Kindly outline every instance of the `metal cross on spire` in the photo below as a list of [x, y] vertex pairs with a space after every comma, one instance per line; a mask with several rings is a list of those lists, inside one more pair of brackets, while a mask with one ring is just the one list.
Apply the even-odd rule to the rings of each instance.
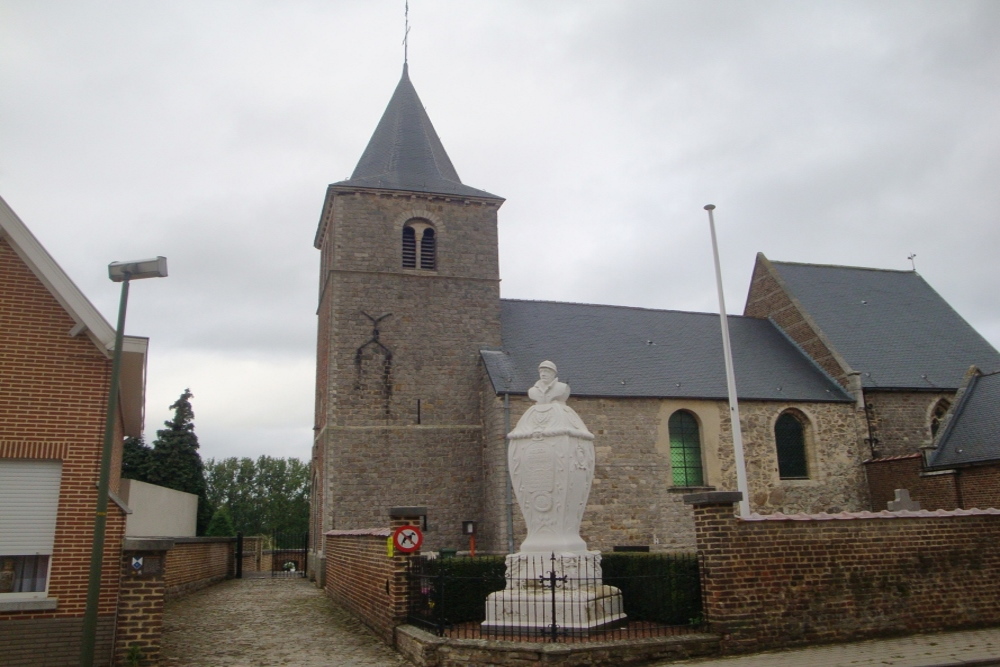
[[404, 19], [405, 21], [405, 27], [403, 43], [404, 49], [404, 65], [408, 63], [408, 36], [410, 29], [408, 21], [408, 0], [406, 0], [405, 5]]

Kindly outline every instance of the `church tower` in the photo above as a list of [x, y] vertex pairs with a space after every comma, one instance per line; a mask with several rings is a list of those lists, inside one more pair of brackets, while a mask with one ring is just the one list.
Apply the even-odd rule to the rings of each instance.
[[385, 526], [391, 506], [422, 506], [428, 508], [424, 548], [461, 547], [461, 521], [480, 518], [482, 491], [482, 420], [480, 410], [480, 348], [500, 345], [497, 212], [504, 199], [462, 184], [418, 97], [404, 64], [402, 77], [351, 178], [328, 186], [314, 245], [321, 251], [318, 312], [317, 375], [312, 503], [313, 551], [320, 552], [324, 531]]

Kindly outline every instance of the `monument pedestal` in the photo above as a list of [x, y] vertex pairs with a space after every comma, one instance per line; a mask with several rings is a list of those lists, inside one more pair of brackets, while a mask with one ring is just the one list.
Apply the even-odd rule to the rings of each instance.
[[555, 364], [549, 361], [539, 363], [539, 381], [527, 391], [535, 404], [529, 407], [509, 434], [508, 462], [512, 488], [524, 517], [527, 533], [519, 552], [506, 557], [505, 589], [488, 595], [483, 631], [492, 634], [511, 634], [555, 632], [581, 634], [625, 620], [620, 589], [603, 584], [600, 552], [589, 552], [579, 533], [594, 474], [595, 462], [594, 437], [573, 409], [565, 404], [570, 395], [569, 385], [558, 381]]
[[554, 623], [559, 633], [582, 634], [623, 621], [626, 617], [623, 608], [621, 592], [617, 588], [603, 584], [599, 552], [553, 554], [522, 552], [506, 556], [506, 588], [494, 593], [487, 598], [486, 619], [482, 624], [483, 631], [492, 634], [518, 634], [551, 632]]

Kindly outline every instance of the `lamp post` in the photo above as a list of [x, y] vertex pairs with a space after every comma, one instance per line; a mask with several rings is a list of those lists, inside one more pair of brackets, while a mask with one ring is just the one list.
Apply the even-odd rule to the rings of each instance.
[[101, 459], [93, 542], [88, 583], [87, 601], [83, 624], [80, 664], [84, 667], [92, 667], [94, 663], [102, 563], [107, 515], [111, 457], [113, 446], [118, 398], [124, 326], [130, 280], [167, 276], [166, 257], [159, 256], [151, 259], [110, 263], [108, 269], [110, 279], [115, 282], [122, 282], [122, 286], [113, 354], [113, 359], [107, 405], [103, 447]]

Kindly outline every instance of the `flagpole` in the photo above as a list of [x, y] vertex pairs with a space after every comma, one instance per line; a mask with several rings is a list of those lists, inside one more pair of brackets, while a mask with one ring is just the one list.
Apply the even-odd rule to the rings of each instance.
[[727, 315], [725, 305], [721, 269], [713, 213], [715, 206], [711, 204], [704, 206], [709, 217], [718, 294], [728, 393], [737, 479], [737, 487], [742, 496], [739, 505], [739, 517], [746, 518], [750, 515], [748, 496], [748, 492], [741, 426], [731, 348]]

